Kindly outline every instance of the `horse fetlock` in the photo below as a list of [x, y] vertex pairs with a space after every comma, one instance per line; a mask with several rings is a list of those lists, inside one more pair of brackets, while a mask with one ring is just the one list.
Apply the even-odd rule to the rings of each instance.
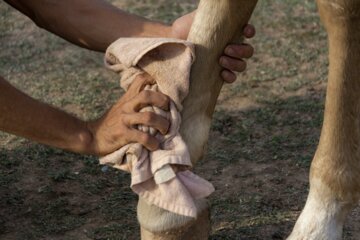
[[292, 232], [288, 239], [289, 240], [336, 240], [341, 239], [342, 236], [343, 226], [347, 216], [355, 205], [355, 203], [351, 201], [345, 201], [338, 198], [336, 193], [335, 193], [319, 179], [312, 179], [310, 190], [306, 204], [301, 214], [298, 219]]

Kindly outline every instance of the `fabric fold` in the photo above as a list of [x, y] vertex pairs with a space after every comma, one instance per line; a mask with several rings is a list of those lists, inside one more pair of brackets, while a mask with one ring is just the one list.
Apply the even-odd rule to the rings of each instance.
[[212, 184], [196, 175], [190, 171], [192, 166], [188, 149], [179, 132], [181, 117], [182, 103], [189, 91], [189, 82], [191, 66], [195, 58], [194, 45], [188, 42], [176, 39], [154, 38], [120, 38], [108, 47], [105, 56], [105, 62], [106, 66], [121, 75], [121, 87], [127, 90], [137, 75], [146, 72], [157, 81], [154, 85], [147, 85], [143, 90], [159, 91], [170, 97], [170, 111], [166, 112], [156, 107], [146, 107], [140, 111], [152, 111], [165, 117], [170, 121], [170, 129], [164, 137], [154, 129], [144, 126], [138, 126], [138, 129], [154, 136], [161, 142], [159, 150], [149, 151], [138, 143], [129, 144], [106, 156], [100, 158], [100, 163], [109, 165], [115, 168], [131, 172], [131, 189], [149, 203], [177, 214], [193, 217], [198, 216], [194, 200], [209, 196], [214, 190]]

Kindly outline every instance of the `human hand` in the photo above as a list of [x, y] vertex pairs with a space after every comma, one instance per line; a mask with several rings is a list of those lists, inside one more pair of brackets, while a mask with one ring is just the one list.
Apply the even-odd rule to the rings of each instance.
[[[246, 68], [246, 63], [245, 59], [251, 58], [255, 50], [251, 45], [242, 43], [244, 44], [230, 44], [225, 48], [224, 53], [219, 60], [220, 65], [225, 69], [220, 73], [224, 81], [230, 83], [234, 82], [236, 80], [236, 76], [234, 72], [243, 72]], [[189, 33], [193, 20], [195, 16], [195, 11], [181, 17], [174, 21], [171, 27], [171, 37], [182, 39], [186, 39]], [[243, 30], [243, 35], [247, 38], [251, 38], [255, 36], [255, 29], [253, 25], [247, 24]]]
[[153, 81], [149, 75], [142, 74], [136, 78], [126, 93], [99, 119], [88, 123], [88, 127], [93, 137], [89, 147], [92, 154], [103, 156], [116, 150], [129, 143], [140, 143], [148, 149], [151, 150], [155, 150], [158, 148], [159, 144], [158, 140], [154, 137], [135, 128], [138, 125], [143, 125], [155, 128], [162, 134], [166, 134], [170, 124], [168, 120], [152, 112], [139, 112], [142, 108], [150, 105], [155, 106], [167, 111], [169, 107], [169, 102], [168, 97], [158, 92], [143, 90], [145, 85], [153, 83]]

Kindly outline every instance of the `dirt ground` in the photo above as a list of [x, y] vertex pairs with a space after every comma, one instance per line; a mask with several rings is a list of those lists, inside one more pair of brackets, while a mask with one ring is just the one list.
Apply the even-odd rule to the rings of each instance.
[[[248, 70], [239, 76], [237, 83], [224, 86], [215, 113], [206, 156], [195, 169], [197, 173], [212, 182], [217, 191], [209, 198], [212, 210], [212, 223], [211, 239], [286, 239], [305, 202], [308, 190], [308, 171], [319, 137], [323, 114], [327, 69], [327, 45], [325, 32], [319, 21], [314, 0], [283, 0], [278, 1], [260, 1], [251, 22], [257, 27], [257, 37], [249, 42], [256, 48], [256, 54], [248, 63]], [[100, 166], [96, 157], [82, 156], [43, 146], [11, 135], [0, 133], [0, 239], [9, 240], [41, 239], [68, 240], [139, 239], [136, 209], [137, 196], [130, 191], [128, 174]], [[118, 77], [103, 67], [101, 54], [78, 48], [36, 27], [30, 20], [16, 12], [2, 1], [0, 5], [0, 73], [10, 82], [33, 97], [54, 105], [84, 119], [93, 119], [102, 114], [122, 93], [118, 85]], [[153, 19], [169, 22], [195, 8], [198, 2], [194, 0], [112, 0], [114, 4], [128, 11]], [[344, 233], [344, 239], [360, 239], [360, 212], [357, 208], [348, 219]]]

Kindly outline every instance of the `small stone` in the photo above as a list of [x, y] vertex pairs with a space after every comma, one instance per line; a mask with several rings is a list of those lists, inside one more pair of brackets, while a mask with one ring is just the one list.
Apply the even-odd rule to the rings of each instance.
[[109, 169], [109, 167], [107, 166], [103, 166], [101, 169], [102, 172], [106, 173]]

